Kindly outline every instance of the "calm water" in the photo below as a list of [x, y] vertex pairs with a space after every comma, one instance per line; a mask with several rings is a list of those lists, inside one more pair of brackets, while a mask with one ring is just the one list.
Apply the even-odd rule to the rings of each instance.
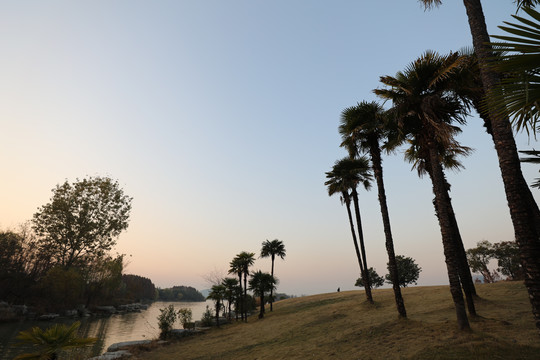
[[[82, 319], [79, 334], [82, 337], [96, 337], [99, 339], [93, 346], [91, 351], [92, 356], [99, 355], [106, 351], [109, 346], [114, 343], [126, 341], [150, 339], [156, 339], [159, 335], [159, 329], [157, 319], [161, 309], [173, 304], [176, 309], [185, 308], [191, 308], [193, 313], [193, 321], [200, 320], [208, 304], [212, 309], [214, 304], [210, 301], [205, 302], [155, 302], [150, 305], [148, 309], [138, 313], [130, 313], [122, 315], [113, 315], [109, 317], [97, 318], [90, 318]], [[55, 323], [53, 322], [42, 321], [38, 322], [24, 321], [24, 322], [0, 324], [0, 359], [5, 360], [12, 359], [17, 355], [21, 353], [28, 352], [30, 350], [17, 346], [13, 346], [18, 342], [15, 338], [20, 331], [25, 331], [35, 326], [46, 328]], [[63, 319], [56, 322], [60, 322], [70, 324], [77, 319]], [[181, 328], [180, 322], [176, 322], [173, 328]]]

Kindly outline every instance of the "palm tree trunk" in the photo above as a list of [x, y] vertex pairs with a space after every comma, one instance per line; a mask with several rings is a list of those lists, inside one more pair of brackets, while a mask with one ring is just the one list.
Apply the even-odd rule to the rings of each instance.
[[[270, 310], [272, 313], [273, 309], [273, 286], [270, 291]], [[274, 276], [274, 266], [275, 256], [273, 253], [271, 257], [272, 262], [271, 269], [271, 273], [272, 279]]]
[[260, 308], [259, 319], [263, 318], [264, 316], [265, 309], [264, 308], [264, 295], [261, 295], [260, 298]]
[[475, 316], [477, 315], [474, 302], [474, 297], [476, 296], [476, 292], [470, 269], [468, 262], [466, 258], [466, 254], [455, 215], [453, 211], [453, 206], [449, 210], [452, 225], [455, 230], [455, 238], [454, 244], [458, 259], [459, 263], [459, 267], [460, 279], [464, 293], [466, 298], [467, 308], [470, 315]]
[[468, 311], [473, 316], [477, 316], [474, 301], [474, 297], [477, 296], [476, 291], [472, 277], [465, 250], [459, 228], [449, 194], [451, 187], [447, 180], [445, 175], [443, 174], [447, 194], [450, 202], [448, 210], [451, 222], [454, 229], [454, 233], [455, 237], [454, 241], [455, 249], [459, 262], [460, 279], [464, 293], [465, 293]]
[[429, 164], [432, 170], [428, 172], [431, 178], [435, 197], [435, 209], [438, 214], [438, 217], [442, 238], [446, 265], [449, 279], [450, 289], [456, 311], [458, 325], [461, 330], [470, 328], [466, 311], [460, 282], [459, 263], [455, 245], [455, 230], [448, 210], [451, 204], [445, 184], [444, 172], [440, 163], [437, 149], [432, 145], [429, 150], [430, 159]]
[[453, 208], [450, 208], [451, 214], [452, 222], [455, 227], [457, 236], [456, 239], [456, 248], [459, 253], [460, 265], [460, 278], [462, 278], [462, 283], [464, 288], [468, 288], [470, 292], [473, 297], [477, 297], [476, 289], [474, 283], [466, 255], [466, 251], [464, 247], [463, 241], [461, 237], [459, 229]]
[[362, 273], [363, 273], [364, 286], [369, 303], [373, 303], [371, 291], [371, 284], [369, 278], [369, 274], [368, 270], [366, 253], [363, 234], [359, 205], [357, 190], [353, 188], [351, 192], [351, 197], [352, 195], [355, 210], [356, 220], [358, 228], [357, 230], [359, 235], [360, 248], [362, 256], [363, 264], [363, 269]]
[[[537, 327], [540, 331], [540, 211], [523, 176], [515, 142], [508, 117], [502, 116], [495, 111], [489, 111], [492, 128], [492, 134], [499, 161], [503, 181], [516, 239], [520, 252], [520, 257], [525, 273], [525, 284], [528, 290], [530, 300]], [[473, 45], [479, 62], [482, 82], [487, 95], [499, 83], [499, 75], [487, 66], [491, 55], [491, 49], [488, 44], [489, 38], [480, 0], [463, 0], [466, 9], [473, 41]]]
[[241, 318], [242, 322], [244, 319], [244, 306], [243, 304], [244, 302], [242, 298], [243, 293], [242, 288], [242, 273], [239, 272], [238, 274], [239, 278], [240, 297], [238, 300], [239, 309], [236, 309], [236, 320], [238, 320], [238, 310], [240, 310]]
[[[349, 197], [345, 197], [346, 209], [347, 209], [348, 217], [354, 245], [360, 269], [361, 276], [365, 285], [365, 274], [363, 270], [363, 265], [360, 253], [358, 242], [356, 236], [352, 214], [350, 207], [350, 199], [347, 198]], [[368, 296], [367, 290], [366, 292], [366, 296], [368, 301], [372, 302]]]
[[244, 317], [244, 321], [247, 322], [247, 283], [247, 272], [244, 272], [244, 296], [243, 303]]
[[[476, 293], [469, 266], [466, 256], [466, 254], [453, 208], [451, 204], [451, 199], [448, 194], [448, 198], [450, 202], [449, 207], [447, 210], [450, 218], [449, 219], [453, 228], [454, 240], [453, 244], [454, 246], [454, 251], [458, 260], [460, 282], [464, 292], [468, 311], [470, 315], [475, 316], [477, 315], [474, 303], [474, 298]], [[433, 202], [437, 217], [439, 217], [439, 210], [438, 210], [435, 198]], [[445, 181], [447, 194], [450, 188], [449, 184]]]
[[382, 217], [385, 236], [385, 244], [389, 260], [388, 265], [390, 276], [392, 280], [395, 300], [398, 312], [400, 317], [406, 318], [407, 316], [405, 307], [399, 284], [399, 278], [390, 223], [389, 215], [386, 198], [383, 177], [382, 163], [381, 154], [378, 142], [371, 147], [370, 151], [374, 175], [377, 183], [379, 203], [380, 203]]
[[216, 302], [216, 323], [218, 328], [220, 326], [219, 321], [219, 315], [220, 303], [218, 299]]
[[357, 258], [361, 272], [362, 272], [363, 268], [363, 266], [358, 243], [356, 236], [352, 214], [350, 207], [350, 203], [349, 202], [346, 206], [347, 211], [351, 230], [352, 235], [353, 239], [353, 243], [354, 245]]

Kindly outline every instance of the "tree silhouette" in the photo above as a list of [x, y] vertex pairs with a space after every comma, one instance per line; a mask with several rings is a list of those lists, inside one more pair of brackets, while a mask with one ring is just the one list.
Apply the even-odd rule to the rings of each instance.
[[255, 296], [259, 296], [260, 300], [260, 307], [259, 318], [263, 318], [265, 311], [265, 294], [272, 292], [276, 285], [277, 281], [270, 273], [264, 273], [259, 270], [257, 272], [253, 273], [249, 281], [249, 289], [252, 290]]
[[[271, 241], [267, 240], [262, 243], [261, 253], [260, 257], [262, 258], [267, 257], [271, 257], [271, 272], [272, 278], [274, 275], [274, 267], [275, 257], [277, 256], [283, 259], [286, 255], [286, 251], [283, 242], [277, 239]], [[270, 292], [270, 311], [273, 311], [273, 287]]]

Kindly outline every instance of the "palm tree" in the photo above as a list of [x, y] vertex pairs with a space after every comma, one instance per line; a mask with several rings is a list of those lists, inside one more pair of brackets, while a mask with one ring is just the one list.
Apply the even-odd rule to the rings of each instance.
[[277, 281], [270, 273], [264, 273], [259, 270], [257, 272], [253, 273], [249, 281], [249, 289], [253, 291], [254, 295], [260, 297], [260, 306], [259, 319], [264, 317], [265, 309], [265, 300], [264, 298], [266, 293], [272, 292], [275, 288]]
[[339, 132], [342, 138], [342, 142], [341, 146], [347, 149], [350, 157], [355, 157], [362, 153], [369, 153], [371, 160], [373, 172], [377, 183], [378, 191], [378, 195], [382, 216], [386, 242], [385, 243], [389, 260], [389, 270], [391, 279], [393, 279], [393, 288], [397, 309], [400, 317], [406, 317], [406, 310], [400, 288], [398, 282], [399, 277], [396, 263], [394, 247], [386, 198], [383, 176], [380, 142], [384, 136], [384, 112], [381, 106], [375, 102], [363, 102], [351, 107], [342, 110]]
[[244, 317], [244, 321], [248, 322], [247, 321], [247, 311], [246, 307], [247, 303], [247, 277], [249, 274], [249, 267], [252, 266], [255, 260], [255, 253], [253, 253], [242, 251], [238, 256], [244, 278], [244, 294], [243, 301]]
[[[370, 172], [369, 161], [364, 157], [360, 157], [356, 159], [346, 158], [336, 161], [331, 171], [325, 173], [328, 180], [324, 183], [328, 188], [329, 197], [339, 192], [342, 195], [341, 200], [345, 202], [348, 214], [350, 226], [363, 281], [364, 281], [367, 300], [371, 303], [373, 302], [369, 280], [364, 242], [358, 202], [358, 196], [356, 190], [357, 185], [362, 183], [366, 190], [370, 188], [372, 176]], [[360, 243], [360, 250], [355, 233], [350, 206], [351, 198], [354, 203]]]
[[243, 266], [240, 257], [240, 255], [236, 255], [230, 263], [230, 267], [228, 273], [231, 274], [237, 274], [238, 278], [238, 283], [240, 296], [237, 298], [237, 302], [235, 308], [236, 316], [236, 320], [238, 320], [238, 313], [240, 310], [241, 318], [244, 321], [244, 301], [242, 295], [242, 282]]
[[[231, 306], [234, 301], [237, 305], [238, 303], [239, 292], [241, 294], [238, 280], [235, 278], [226, 278], [222, 280], [222, 285], [226, 287], [225, 294], [225, 298], [228, 304], [228, 319], [231, 320]], [[238, 309], [234, 310], [237, 314]]]
[[223, 301], [225, 298], [226, 288], [224, 285], [220, 284], [218, 285], [213, 285], [210, 292], [207, 297], [207, 299], [211, 299], [215, 302], [216, 320], [217, 327], [221, 326], [220, 325], [219, 320], [219, 313], [222, 306]]
[[[451, 224], [454, 228], [454, 239], [453, 243], [456, 256], [458, 260], [460, 281], [466, 296], [467, 307], [471, 316], [477, 316], [473, 297], [477, 296], [468, 261], [453, 207], [448, 208], [448, 214]], [[454, 171], [460, 170], [463, 166], [457, 158], [459, 156], [468, 156], [472, 150], [456, 143], [446, 148], [439, 148], [441, 163], [444, 169], [450, 169]], [[416, 168], [420, 177], [429, 173], [430, 167], [428, 163], [421, 155], [418, 150], [419, 146], [415, 139], [409, 140], [411, 146], [405, 153], [405, 159], [413, 164], [413, 169]], [[437, 204], [434, 198], [433, 202], [435, 209], [435, 213], [438, 219], [440, 214], [437, 209]], [[449, 192], [451, 187], [444, 176], [446, 191]]]
[[[262, 243], [261, 256], [260, 254], [260, 258], [271, 257], [271, 275], [274, 276], [274, 263], [276, 255], [282, 259], [286, 256], [286, 251], [283, 242], [277, 239], [271, 241], [267, 240]], [[273, 311], [273, 289], [271, 289], [270, 294], [270, 311]]]
[[466, 312], [460, 279], [458, 252], [455, 245], [456, 233], [451, 214], [452, 206], [443, 169], [441, 155], [447, 152], [443, 149], [460, 148], [454, 137], [460, 130], [453, 122], [461, 124], [465, 123], [466, 107], [456, 94], [448, 90], [448, 82], [452, 74], [464, 59], [456, 53], [443, 57], [428, 50], [424, 55], [406, 67], [403, 72], [398, 72], [395, 77], [383, 76], [380, 80], [388, 88], [375, 90], [376, 94], [393, 102], [393, 113], [404, 135], [408, 138], [411, 145], [409, 152], [413, 153], [420, 159], [431, 179], [435, 198], [434, 203], [440, 226], [451, 292], [460, 329], [470, 328]]
[[[493, 107], [488, 107], [488, 111], [491, 120], [492, 136], [499, 161], [506, 196], [514, 229], [516, 241], [519, 247], [521, 261], [526, 274], [525, 281], [537, 327], [540, 331], [540, 259], [537, 255], [540, 251], [540, 211], [522, 174], [518, 153], [509, 118]], [[462, 0], [466, 9], [473, 42], [473, 46], [480, 65], [480, 73], [484, 89], [488, 97], [500, 83], [500, 75], [490, 64], [493, 58], [493, 54], [483, 12], [481, 0]], [[518, 9], [539, 4], [539, 0], [516, 0]], [[419, 0], [428, 8], [441, 4], [442, 0]]]
[[78, 338], [76, 333], [81, 323], [77, 321], [68, 327], [63, 324], [56, 324], [45, 330], [35, 326], [31, 330], [20, 332], [17, 338], [21, 344], [29, 344], [39, 347], [38, 351], [34, 353], [19, 355], [14, 359], [37, 359], [54, 360], [58, 359], [58, 353], [62, 350], [87, 346], [96, 342], [98, 338]]

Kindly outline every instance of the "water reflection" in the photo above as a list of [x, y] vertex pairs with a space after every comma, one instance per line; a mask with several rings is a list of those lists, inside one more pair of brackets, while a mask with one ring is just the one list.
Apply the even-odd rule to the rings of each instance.
[[[161, 314], [159, 310], [173, 304], [176, 309], [185, 308], [192, 308], [193, 320], [200, 320], [207, 304], [212, 308], [212, 302], [160, 302], [153, 302], [147, 309], [138, 313], [116, 314], [109, 317], [80, 319], [81, 325], [79, 329], [79, 337], [97, 337], [98, 341], [91, 348], [92, 356], [102, 354], [112, 343], [135, 340], [154, 339], [159, 336], [159, 330], [157, 318]], [[0, 360], [10, 360], [19, 354], [32, 351], [31, 347], [14, 346], [17, 342], [16, 337], [19, 332], [28, 330], [35, 326], [46, 328], [56, 323], [49, 321], [34, 322], [30, 321], [0, 324]], [[55, 322], [70, 324], [76, 319], [62, 319]], [[180, 327], [178, 321], [174, 327]]]

